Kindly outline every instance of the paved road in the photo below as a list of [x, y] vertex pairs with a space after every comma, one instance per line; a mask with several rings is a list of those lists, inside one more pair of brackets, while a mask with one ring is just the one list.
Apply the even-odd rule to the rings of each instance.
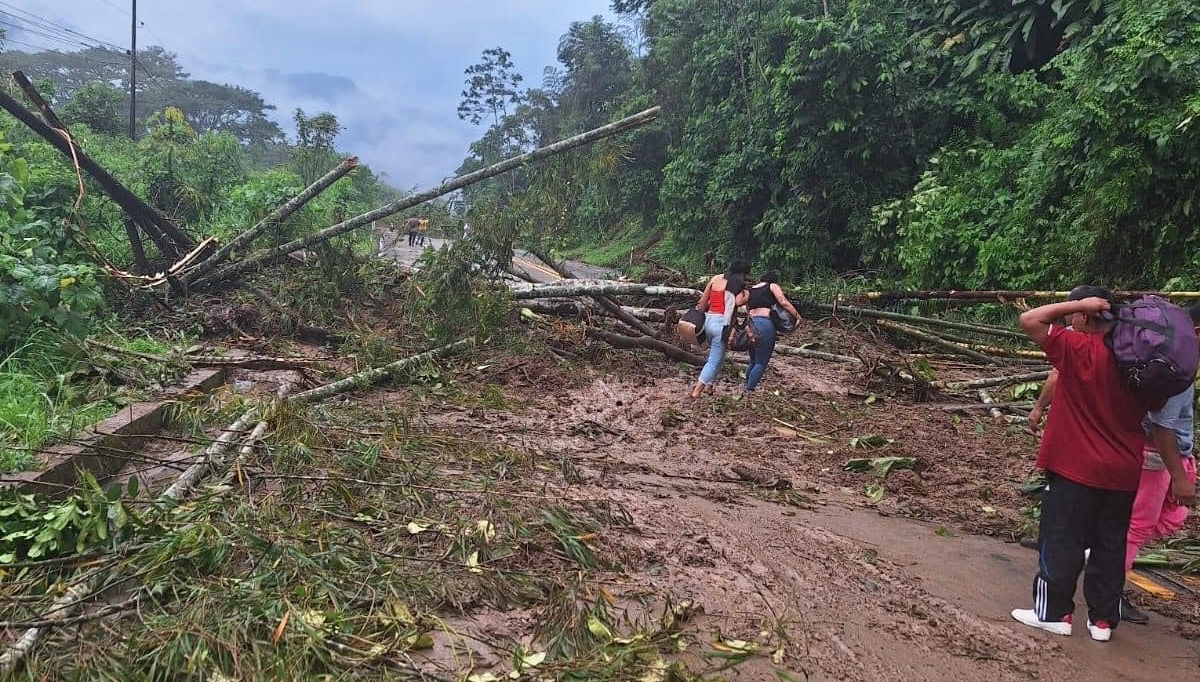
[[[381, 257], [393, 259], [405, 266], [412, 268], [425, 248], [439, 249], [453, 240], [431, 237], [427, 238], [424, 247], [408, 245], [407, 235], [399, 235], [392, 231], [376, 229], [377, 250]], [[562, 279], [555, 270], [530, 253], [519, 250], [515, 252], [512, 264], [514, 269], [536, 282], [546, 282]], [[619, 276], [619, 272], [610, 268], [604, 268], [576, 261], [566, 261], [566, 267], [576, 278], [589, 279], [612, 279]]]

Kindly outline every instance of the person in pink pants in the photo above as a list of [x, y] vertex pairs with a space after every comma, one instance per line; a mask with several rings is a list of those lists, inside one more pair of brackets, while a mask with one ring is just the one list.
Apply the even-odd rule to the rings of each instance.
[[[1148, 541], [1169, 536], [1182, 528], [1189, 512], [1188, 505], [1194, 500], [1196, 472], [1193, 444], [1195, 388], [1191, 386], [1183, 392], [1169, 399], [1162, 409], [1148, 413], [1143, 424], [1147, 435], [1142, 472], [1131, 515], [1126, 541], [1125, 572], [1129, 572], [1139, 551]], [[1121, 620], [1141, 624], [1147, 623], [1150, 617], [1123, 598]], [[1200, 303], [1188, 308], [1200, 343]]]

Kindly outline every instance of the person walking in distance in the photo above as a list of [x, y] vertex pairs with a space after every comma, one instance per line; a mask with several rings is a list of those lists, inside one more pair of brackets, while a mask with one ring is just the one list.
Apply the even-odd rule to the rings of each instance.
[[405, 227], [408, 238], [408, 246], [412, 247], [415, 243], [419, 225], [419, 220], [415, 217], [409, 217], [405, 223]]
[[[1053, 402], [1035, 465], [1047, 473], [1041, 509], [1038, 543], [1039, 565], [1033, 584], [1033, 609], [1013, 609], [1011, 616], [1023, 624], [1063, 636], [1072, 634], [1075, 585], [1085, 564], [1084, 550], [1090, 548], [1084, 580], [1084, 595], [1088, 609], [1088, 630], [1093, 640], [1108, 641], [1119, 623], [1126, 536], [1142, 465], [1143, 434], [1142, 422], [1147, 410], [1120, 374], [1115, 360], [1103, 337], [1111, 327], [1111, 294], [1104, 288], [1080, 285], [1070, 292], [1067, 301], [1040, 306], [1021, 314], [1020, 325], [1027, 336], [1040, 345], [1059, 374]], [[1074, 328], [1072, 332], [1058, 322], [1061, 318]]]
[[429, 219], [425, 216], [421, 216], [418, 221], [417, 234], [417, 245], [424, 248], [429, 225]]

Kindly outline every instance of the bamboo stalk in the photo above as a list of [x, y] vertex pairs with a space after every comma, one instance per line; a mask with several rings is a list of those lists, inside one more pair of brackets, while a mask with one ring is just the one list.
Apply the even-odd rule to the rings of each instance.
[[954, 390], [962, 390], [1002, 386], [1011, 384], [1045, 380], [1049, 375], [1049, 370], [1021, 374], [961, 381], [935, 381], [930, 383], [933, 387]]
[[[599, 304], [592, 301], [582, 301], [571, 299], [562, 300], [550, 299], [525, 299], [521, 304], [536, 313], [573, 317], [588, 314], [609, 316], [612, 314]], [[665, 311], [661, 309], [627, 306], [620, 306], [623, 312], [633, 317], [650, 322], [662, 322], [665, 318]]]
[[476, 341], [472, 336], [447, 345], [384, 365], [365, 370], [325, 385], [299, 393], [287, 400], [293, 403], [305, 403], [317, 401], [336, 394], [368, 386], [381, 380], [387, 376], [396, 374], [409, 368], [436, 358], [454, 354], [474, 345]]
[[238, 235], [208, 258], [182, 274], [179, 279], [185, 287], [192, 282], [201, 278], [229, 257], [231, 253], [248, 245], [265, 231], [285, 220], [334, 183], [358, 167], [358, 157], [348, 157], [297, 195], [280, 206], [252, 227]]
[[[644, 335], [655, 338], [659, 337], [657, 331], [641, 320], [634, 316], [626, 313], [618, 302], [609, 295], [593, 295], [592, 297], [605, 310], [618, 319]], [[549, 256], [537, 250], [530, 249], [530, 253], [548, 265], [565, 280], [576, 280], [574, 276], [563, 264], [554, 262]]]
[[859, 358], [791, 346], [788, 345], [776, 344], [774, 351], [781, 354], [842, 363], [862, 365], [862, 361]]
[[210, 285], [232, 279], [268, 261], [327, 240], [438, 197], [494, 176], [554, 155], [648, 124], [657, 117], [660, 108], [656, 106], [620, 120], [515, 157], [459, 177], [429, 190], [400, 199], [312, 234], [255, 254], [215, 272], [194, 283]]
[[1008, 356], [1012, 357], [1045, 361], [1046, 356], [1044, 351], [1029, 349], [1024, 349], [1010, 348], [977, 344], [965, 344], [964, 347], [987, 354]]
[[876, 325], [942, 348], [950, 352], [974, 359], [986, 364], [1001, 365], [1005, 364], [1003, 360], [983, 354], [979, 352], [906, 325], [882, 319], [878, 319], [874, 321]]
[[513, 299], [524, 299], [558, 297], [568, 297], [601, 294], [616, 295], [639, 294], [654, 296], [675, 296], [696, 298], [701, 292], [695, 289], [606, 280], [572, 280], [545, 284], [515, 285], [510, 289]]
[[[911, 291], [876, 291], [847, 295], [844, 300], [892, 301], [907, 300], [958, 300], [988, 302], [999, 302], [1017, 299], [1067, 299], [1069, 291], [1029, 290], [913, 290]], [[1155, 295], [1160, 297], [1193, 300], [1200, 299], [1200, 291], [1167, 292], [1148, 290], [1116, 290], [1111, 293], [1117, 299], [1132, 299], [1147, 295]]]
[[632, 337], [606, 331], [590, 326], [585, 326], [585, 333], [590, 337], [599, 339], [617, 348], [630, 349], [640, 348], [658, 350], [671, 359], [687, 363], [699, 367], [705, 365], [706, 357], [698, 354], [688, 352], [658, 339], [646, 336]]
[[994, 402], [990, 395], [985, 388], [980, 388], [976, 390], [981, 401], [984, 405], [989, 407], [989, 412], [992, 418], [997, 421], [1002, 420], [1004, 416], [1000, 409], [993, 404]]
[[999, 336], [1023, 340], [1027, 340], [1026, 336], [1018, 331], [983, 325], [958, 322], [885, 311], [845, 306], [835, 306], [823, 304], [809, 303], [806, 307], [831, 314], [844, 313], [855, 316], [876, 319], [883, 319], [919, 325], [949, 329], [955, 329], [990, 336]]

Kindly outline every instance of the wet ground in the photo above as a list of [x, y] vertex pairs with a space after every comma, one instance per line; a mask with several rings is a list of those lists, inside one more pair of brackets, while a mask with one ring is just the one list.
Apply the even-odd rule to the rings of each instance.
[[[570, 461], [575, 474], [560, 495], [611, 500], [630, 515], [632, 526], [608, 528], [596, 542], [626, 569], [611, 591], [625, 603], [636, 604], [638, 594], [653, 592], [695, 602], [699, 615], [693, 625], [716, 640], [770, 641], [769, 649], [727, 674], [733, 679], [772, 680], [781, 669], [808, 680], [869, 680], [1186, 679], [1200, 665], [1200, 642], [1189, 638], [1200, 618], [1196, 600], [1182, 594], [1169, 606], [1139, 596], [1140, 603], [1183, 617], [1179, 621], [1157, 613], [1149, 626], [1123, 626], [1108, 645], [1092, 642], [1082, 627], [1070, 639], [1033, 631], [1010, 620], [1009, 609], [1028, 606], [1036, 555], [1015, 543], [1029, 502], [1017, 490], [1031, 473], [1036, 439], [1015, 425], [994, 422], [983, 413], [956, 415], [936, 406], [863, 389], [862, 368], [777, 356], [758, 394], [742, 400], [732, 368], [715, 397], [687, 398], [693, 372], [648, 356], [601, 350], [602, 359], [586, 368], [500, 357], [476, 384], [499, 386], [506, 404], [495, 409], [430, 408], [424, 415], [433, 431], [478, 433], [499, 444], [530, 445]], [[847, 458], [913, 456], [917, 468], [881, 478], [841, 470]], [[457, 625], [521, 638], [520, 614], [489, 614]], [[815, 340], [841, 331], [812, 328], [797, 333]], [[382, 389], [371, 400], [400, 399]]]

